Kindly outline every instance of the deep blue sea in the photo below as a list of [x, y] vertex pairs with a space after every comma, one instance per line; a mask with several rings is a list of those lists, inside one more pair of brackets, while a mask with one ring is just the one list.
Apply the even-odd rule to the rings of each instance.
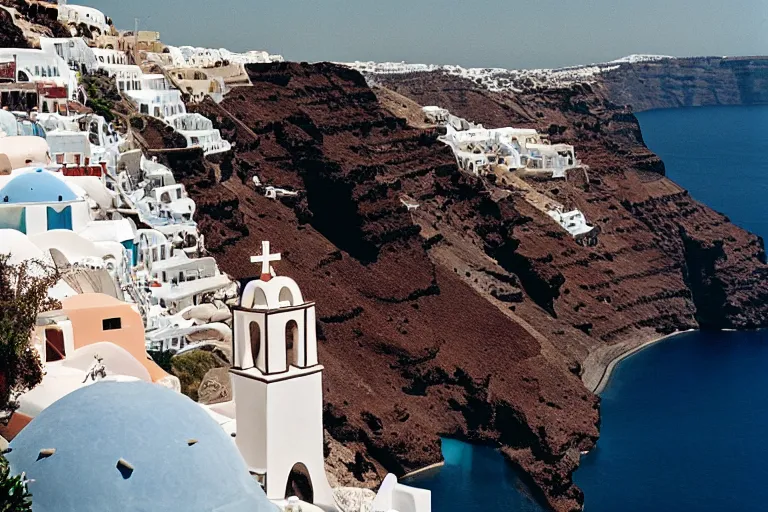
[[[601, 438], [596, 449], [582, 460], [582, 467], [574, 477], [586, 494], [585, 512], [768, 512], [768, 331], [744, 333], [689, 333], [661, 342], [621, 362], [603, 393]], [[768, 238], [768, 218], [762, 210], [768, 196], [768, 106], [754, 107], [715, 107], [655, 111], [638, 114], [646, 144], [665, 161], [668, 176], [689, 190], [693, 197], [729, 216], [734, 223]], [[531, 512], [541, 511], [514, 472], [494, 450], [446, 440], [443, 447], [446, 467], [411, 479], [408, 483], [432, 489], [435, 512], [476, 512], [492, 510]]]
[[[622, 362], [603, 393], [601, 437], [597, 449], [584, 458], [575, 479], [586, 493], [586, 512], [641, 511], [682, 511], [742, 512], [768, 511], [768, 331], [736, 333], [692, 333], [675, 337], [651, 347]], [[768, 106], [749, 107], [714, 107], [655, 111], [638, 114], [646, 144], [664, 160], [669, 177], [689, 190], [692, 196], [728, 216], [735, 223], [764, 237], [768, 236], [768, 218], [763, 214], [768, 188]]]

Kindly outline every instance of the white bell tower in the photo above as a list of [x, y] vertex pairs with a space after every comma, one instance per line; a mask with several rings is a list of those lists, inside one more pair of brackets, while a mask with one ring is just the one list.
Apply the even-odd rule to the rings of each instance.
[[268, 498], [281, 499], [286, 497], [286, 487], [292, 470], [299, 469], [309, 476], [314, 503], [336, 509], [332, 491], [325, 473], [323, 443], [322, 365], [318, 364], [315, 303], [305, 301], [297, 284], [288, 277], [275, 275], [269, 263], [280, 260], [280, 254], [270, 254], [269, 242], [263, 242], [263, 255], [250, 258], [252, 263], [262, 263], [261, 277], [246, 284], [238, 306], [233, 307], [233, 366], [230, 371], [235, 402], [237, 428], [236, 443], [250, 470], [262, 483]]

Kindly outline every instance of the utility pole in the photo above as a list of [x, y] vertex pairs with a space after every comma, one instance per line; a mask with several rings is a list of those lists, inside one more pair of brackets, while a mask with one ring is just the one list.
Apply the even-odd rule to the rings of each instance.
[[134, 64], [139, 65], [138, 54], [138, 37], [139, 17], [135, 18], [134, 41], [133, 55], [134, 59]]

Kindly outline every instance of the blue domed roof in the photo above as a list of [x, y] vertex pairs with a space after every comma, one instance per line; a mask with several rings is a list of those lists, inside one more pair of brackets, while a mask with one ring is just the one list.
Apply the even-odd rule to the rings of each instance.
[[49, 172], [41, 169], [18, 175], [9, 181], [0, 191], [0, 204], [11, 203], [51, 203], [78, 200], [77, 196], [66, 183]]
[[[6, 457], [14, 474], [25, 473], [33, 482], [29, 483], [34, 512], [143, 512], [166, 511], [204, 512], [276, 512], [277, 507], [269, 501], [259, 485], [253, 480], [233, 441], [203, 409], [189, 398], [157, 385], [143, 382], [119, 382], [101, 381], [72, 392], [42, 411], [11, 443], [12, 450]], [[55, 454], [46, 457], [39, 455], [42, 449], [55, 449]], [[117, 466], [120, 459], [128, 462], [133, 470]]]

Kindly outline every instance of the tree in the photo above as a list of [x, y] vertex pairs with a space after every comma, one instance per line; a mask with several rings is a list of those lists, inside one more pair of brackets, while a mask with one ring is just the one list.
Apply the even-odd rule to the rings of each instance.
[[7, 422], [18, 407], [18, 397], [41, 382], [43, 373], [39, 355], [30, 347], [30, 340], [39, 312], [61, 308], [60, 303], [48, 297], [48, 289], [58, 281], [59, 276], [56, 270], [42, 261], [34, 260], [27, 260], [18, 265], [10, 264], [10, 255], [0, 254], [0, 421]]
[[0, 512], [31, 512], [32, 508], [31, 495], [28, 490], [26, 480], [23, 476], [11, 476], [7, 462], [0, 454]]

